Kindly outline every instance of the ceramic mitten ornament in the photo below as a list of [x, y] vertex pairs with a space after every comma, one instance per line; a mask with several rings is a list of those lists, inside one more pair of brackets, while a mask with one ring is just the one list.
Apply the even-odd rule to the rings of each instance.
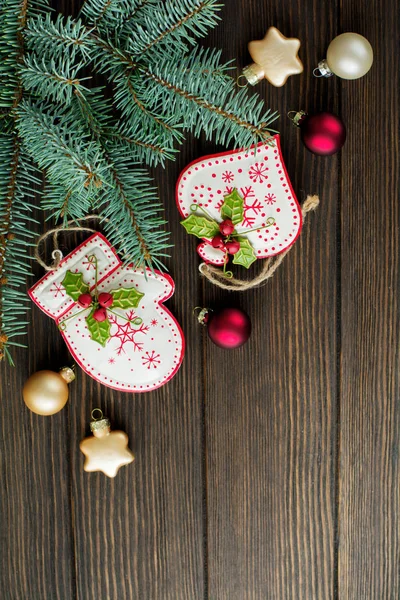
[[137, 270], [123, 264], [110, 244], [102, 235], [96, 233], [62, 260], [56, 269], [46, 274], [29, 292], [30, 297], [46, 314], [54, 319], [73, 357], [86, 373], [104, 385], [123, 391], [136, 392], [150, 391], [163, 385], [175, 375], [183, 359], [184, 339], [179, 324], [163, 304], [174, 292], [174, 283], [171, 277], [149, 269]]
[[[281, 151], [279, 134], [265, 143], [261, 143], [255, 148], [224, 153], [200, 158], [184, 169], [178, 181], [176, 191], [176, 200], [179, 211], [184, 218], [182, 224], [189, 233], [203, 240], [197, 248], [198, 253], [205, 263], [225, 267], [227, 260], [232, 257], [232, 262], [247, 268], [256, 260], [277, 255], [290, 247], [295, 241], [300, 233], [302, 222], [301, 211], [287, 174]], [[233, 243], [239, 244], [239, 250]]]

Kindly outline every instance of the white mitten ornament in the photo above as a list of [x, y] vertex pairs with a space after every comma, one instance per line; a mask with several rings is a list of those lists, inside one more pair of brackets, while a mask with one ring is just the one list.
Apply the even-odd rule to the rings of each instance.
[[89, 375], [104, 385], [121, 391], [136, 392], [150, 391], [163, 385], [174, 376], [181, 364], [184, 352], [184, 338], [179, 324], [163, 304], [174, 293], [174, 282], [170, 276], [146, 269], [146, 277], [143, 271], [124, 266], [111, 245], [101, 234], [96, 233], [63, 259], [55, 270], [48, 273], [34, 286], [29, 290], [29, 295], [39, 308], [55, 320], [68, 347], [76, 362]]
[[281, 151], [279, 134], [270, 139], [269, 144], [263, 143], [248, 150], [233, 151], [202, 158], [192, 163], [181, 173], [176, 190], [176, 200], [179, 211], [185, 219], [182, 223], [187, 232], [203, 240], [196, 249], [204, 262], [219, 266], [225, 266], [231, 256], [234, 264], [248, 268], [255, 260], [274, 256], [286, 250], [295, 242], [301, 231], [302, 219], [301, 210], [287, 174]]

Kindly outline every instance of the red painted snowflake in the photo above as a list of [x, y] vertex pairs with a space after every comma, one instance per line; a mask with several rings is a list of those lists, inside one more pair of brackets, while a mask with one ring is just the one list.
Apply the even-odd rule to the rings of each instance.
[[224, 171], [226, 172], [222, 173], [222, 180], [226, 183], [231, 183], [234, 179], [234, 175], [232, 171]]
[[249, 174], [249, 178], [255, 183], [261, 183], [267, 179], [268, 178], [267, 171], [270, 170], [266, 167], [264, 162], [258, 163], [257, 161], [255, 164], [250, 167], [248, 174]]
[[149, 371], [152, 366], [155, 370], [161, 363], [161, 360], [159, 360], [160, 356], [160, 354], [156, 354], [154, 350], [150, 352], [146, 351], [145, 356], [142, 356], [143, 367], [144, 365]]
[[257, 216], [260, 214], [263, 208], [263, 204], [257, 199], [255, 198], [250, 202], [245, 200], [244, 209], [244, 217], [242, 223], [243, 227], [253, 227]]
[[93, 255], [87, 255], [86, 254], [85, 259], [87, 259], [82, 261], [82, 265], [84, 265], [87, 271], [90, 271], [91, 269], [95, 270], [96, 266], [96, 257]]
[[62, 297], [66, 296], [65, 295], [65, 291], [62, 285], [62, 284], [53, 283], [53, 284], [50, 288], [50, 292], [54, 294], [54, 298], [57, 298], [59, 294]]
[[108, 363], [112, 365], [115, 364], [116, 361], [114, 357], [110, 357], [108, 360]]
[[271, 205], [273, 205], [276, 201], [276, 195], [272, 193], [269, 193], [264, 197], [266, 204]]
[[154, 327], [158, 325], [158, 323], [157, 318], [156, 320], [155, 318], [151, 320], [150, 323], [151, 326]]
[[135, 338], [138, 334], [142, 334], [146, 335], [150, 328], [142, 323], [138, 327], [132, 322], [135, 317], [134, 311], [129, 311], [126, 316], [130, 321], [119, 321], [117, 316], [109, 315], [109, 320], [111, 324], [111, 332], [110, 339], [117, 339], [119, 343], [118, 347], [116, 349], [116, 353], [119, 355], [126, 352], [125, 345], [132, 344], [134, 353], [137, 349], [140, 353], [143, 349], [143, 342], [138, 342]]

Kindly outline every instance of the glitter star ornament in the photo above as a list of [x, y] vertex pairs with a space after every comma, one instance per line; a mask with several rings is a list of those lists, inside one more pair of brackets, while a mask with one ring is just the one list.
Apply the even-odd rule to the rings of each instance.
[[290, 75], [299, 74], [303, 72], [303, 65], [298, 55], [298, 51], [300, 47], [300, 41], [296, 38], [286, 38], [276, 27], [270, 27], [262, 40], [255, 41], [251, 41], [248, 46], [249, 52], [254, 62], [243, 69], [243, 75], [251, 85], [255, 85], [264, 78], [268, 80], [271, 84], [277, 87], [283, 86]]
[[121, 391], [144, 392], [153, 390], [165, 384], [175, 375], [183, 359], [184, 349], [184, 338], [179, 324], [163, 303], [174, 293], [174, 283], [171, 277], [156, 271], [136, 269], [122, 263], [111, 244], [100, 234], [96, 233], [64, 258], [56, 269], [47, 273], [28, 293], [40, 309], [54, 319], [76, 363], [89, 375], [104, 385]]
[[[81, 441], [80, 448], [86, 459], [84, 465], [84, 471], [91, 472], [99, 471], [111, 478], [115, 477], [120, 467], [131, 463], [134, 459], [134, 455], [128, 447], [128, 437], [126, 433], [122, 431], [110, 431], [110, 420], [104, 417], [102, 412], [99, 408], [92, 411], [92, 421], [89, 425], [94, 436], [90, 436]], [[93, 416], [98, 412], [100, 417]]]

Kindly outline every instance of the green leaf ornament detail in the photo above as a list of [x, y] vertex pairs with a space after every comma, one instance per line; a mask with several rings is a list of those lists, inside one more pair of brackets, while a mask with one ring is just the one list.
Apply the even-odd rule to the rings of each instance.
[[205, 238], [207, 239], [211, 239], [219, 233], [219, 226], [217, 222], [208, 219], [202, 216], [192, 214], [184, 220], [181, 223], [188, 233], [196, 236], [201, 239]]
[[91, 339], [96, 342], [105, 347], [106, 344], [110, 337], [110, 331], [111, 327], [110, 322], [107, 317], [107, 319], [101, 322], [96, 321], [93, 317], [94, 308], [86, 318], [86, 322], [89, 330]]
[[240, 250], [234, 255], [232, 263], [243, 266], [248, 269], [251, 265], [257, 258], [255, 254], [254, 250], [251, 244], [248, 239], [244, 238], [238, 238], [240, 245]]
[[89, 285], [84, 282], [82, 273], [74, 273], [70, 271], [67, 271], [64, 278], [62, 282], [61, 282], [65, 289], [67, 294], [76, 302], [81, 294], [89, 292]]
[[135, 288], [125, 288], [121, 287], [120, 289], [109, 291], [113, 297], [113, 301], [112, 308], [119, 308], [124, 309], [133, 308], [137, 308], [141, 300], [145, 294], [140, 292]]
[[234, 225], [238, 225], [243, 221], [244, 215], [244, 203], [243, 199], [235, 187], [232, 192], [224, 197], [224, 202], [221, 208], [221, 217], [224, 219], [230, 219]]

